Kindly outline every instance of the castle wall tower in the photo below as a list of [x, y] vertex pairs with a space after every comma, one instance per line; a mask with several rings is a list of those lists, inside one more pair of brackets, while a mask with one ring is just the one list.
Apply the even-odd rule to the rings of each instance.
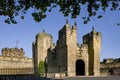
[[55, 56], [55, 62], [54, 66], [57, 67], [53, 70], [56, 72], [63, 72], [67, 71], [67, 57], [68, 53], [67, 55], [68, 51], [66, 41], [66, 35], [67, 35], [66, 31], [69, 30], [70, 30], [70, 26], [67, 21], [66, 24], [59, 32], [59, 36], [57, 42], [57, 44], [55, 50], [55, 54], [56, 58]]
[[38, 68], [40, 61], [44, 61], [44, 63], [47, 56], [47, 50], [51, 47], [53, 46], [52, 40], [52, 36], [49, 34], [45, 33], [45, 31], [41, 32], [43, 33], [38, 33], [36, 36], [36, 40], [37, 41], [33, 42], [32, 47], [33, 47], [33, 51], [34, 65], [34, 69], [35, 67], [34, 72], [36, 74], [38, 74]]
[[[67, 62], [68, 68], [67, 72], [68, 70], [68, 76], [75, 76], [76, 74], [76, 61], [77, 47], [77, 41], [76, 28], [76, 23], [75, 23], [71, 30], [67, 30], [66, 33], [66, 41], [68, 53], [67, 55], [68, 57]], [[66, 26], [67, 26], [67, 25], [66, 24]]]
[[96, 32], [93, 27], [92, 30], [90, 33], [86, 34], [88, 35], [83, 36], [83, 44], [88, 44], [88, 48], [89, 60], [89, 75], [93, 75], [96, 76], [100, 75], [100, 56], [101, 42], [101, 33], [100, 32]]
[[66, 21], [66, 23], [64, 27], [59, 31], [59, 38], [57, 42], [56, 50], [57, 56], [58, 54], [60, 58], [58, 58], [58, 64], [59, 62], [58, 66], [60, 69], [60, 71], [64, 71], [65, 72], [66, 71], [68, 76], [75, 76], [75, 68], [76, 58], [77, 48], [77, 44], [76, 29], [76, 22], [72, 28], [71, 30], [69, 23], [68, 25], [68, 21]]

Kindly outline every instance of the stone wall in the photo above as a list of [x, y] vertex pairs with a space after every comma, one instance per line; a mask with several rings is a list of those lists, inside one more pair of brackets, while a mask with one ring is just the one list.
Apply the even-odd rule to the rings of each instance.
[[89, 74], [89, 60], [88, 49], [88, 45], [86, 44], [80, 44], [82, 45], [78, 46], [77, 55], [76, 56], [76, 60], [83, 60], [85, 64], [85, 69], [84, 67], [85, 71], [85, 76], [88, 76]]
[[4, 58], [0, 56], [0, 68], [33, 68], [33, 63], [31, 58], [20, 58], [22, 59], [12, 58], [12, 59], [8, 57]]
[[116, 59], [108, 58], [109, 59], [104, 59], [103, 62], [102, 61], [100, 67], [101, 75], [120, 75], [120, 58]]
[[[1, 76], [3, 74], [21, 74], [19, 73], [24, 72], [23, 75], [25, 72], [28, 73], [28, 71], [32, 71], [31, 73], [33, 74], [33, 63], [32, 58], [28, 58], [23, 55], [25, 54], [23, 49], [21, 48], [22, 49], [14, 48], [3, 48], [2, 51], [2, 55], [0, 55], [0, 72]], [[29, 69], [30, 70], [25, 70], [25, 69]]]

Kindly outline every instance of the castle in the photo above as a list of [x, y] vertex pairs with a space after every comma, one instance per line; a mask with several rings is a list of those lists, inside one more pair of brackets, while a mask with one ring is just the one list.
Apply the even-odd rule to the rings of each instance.
[[92, 31], [83, 36], [83, 40], [82, 44], [79, 44], [77, 40], [77, 26], [75, 22], [71, 29], [71, 27], [70, 26], [67, 20], [66, 23], [63, 27], [59, 32], [59, 35], [56, 45], [52, 42], [52, 35], [48, 34], [43, 30], [43, 32], [37, 34], [35, 40], [32, 44], [33, 58], [29, 58], [25, 57], [25, 53], [23, 49], [21, 47], [20, 49], [16, 47], [14, 48], [3, 48], [2, 51], [2, 55], [0, 55], [0, 75], [7, 74], [33, 74], [38, 75], [40, 74], [39, 69], [40, 71], [40, 65], [42, 61], [42, 68], [45, 67], [44, 70], [46, 70], [42, 73], [46, 73], [48, 78], [49, 77], [53, 76], [55, 77], [59, 76], [60, 73], [63, 76], [93, 76], [106, 75], [113, 74], [117, 75], [120, 74], [120, 58], [116, 59], [108, 58], [103, 60], [103, 62], [100, 62], [100, 58], [101, 42], [101, 33], [94, 30], [94, 26], [92, 29]]
[[46, 72], [49, 73], [64, 73], [68, 76], [77, 76], [81, 75], [86, 76], [90, 75], [99, 76], [100, 74], [100, 59], [101, 41], [101, 33], [94, 30], [94, 28], [91, 29], [93, 30], [89, 33], [83, 36], [83, 43], [80, 45], [78, 44], [77, 39], [77, 26], [75, 21], [74, 26], [73, 24], [72, 28], [71, 28], [68, 22], [67, 20], [66, 23], [63, 28], [59, 31], [59, 37], [55, 46], [52, 41], [52, 35], [48, 34], [44, 31], [42, 33], [38, 33], [36, 36], [36, 40], [32, 43], [33, 51], [34, 69], [36, 75], [38, 72], [38, 67], [40, 62], [43, 61], [45, 62], [47, 66], [46, 67]]

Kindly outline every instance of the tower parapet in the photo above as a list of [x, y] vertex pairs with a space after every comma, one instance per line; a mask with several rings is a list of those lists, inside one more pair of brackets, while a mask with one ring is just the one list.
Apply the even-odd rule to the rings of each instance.
[[2, 51], [2, 56], [4, 57], [8, 57], [15, 58], [13, 57], [21, 58], [26, 57], [24, 55], [25, 53], [23, 49], [21, 47], [20, 49], [16, 48], [3, 48]]
[[10, 62], [14, 61], [15, 62], [28, 62], [32, 63], [32, 59], [30, 58], [25, 57], [25, 53], [23, 49], [24, 48], [20, 48], [20, 49], [16, 47], [17, 48], [4, 48], [1, 50], [2, 54], [1, 56], [0, 54], [0, 61], [4, 61], [8, 62], [6, 61]]

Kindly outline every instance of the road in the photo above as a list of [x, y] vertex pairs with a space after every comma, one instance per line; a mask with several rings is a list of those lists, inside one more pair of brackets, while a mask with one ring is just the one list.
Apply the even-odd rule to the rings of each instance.
[[56, 80], [120, 80], [120, 76], [104, 76], [94, 77], [90, 76], [92, 77], [68, 77], [60, 79], [53, 79]]

